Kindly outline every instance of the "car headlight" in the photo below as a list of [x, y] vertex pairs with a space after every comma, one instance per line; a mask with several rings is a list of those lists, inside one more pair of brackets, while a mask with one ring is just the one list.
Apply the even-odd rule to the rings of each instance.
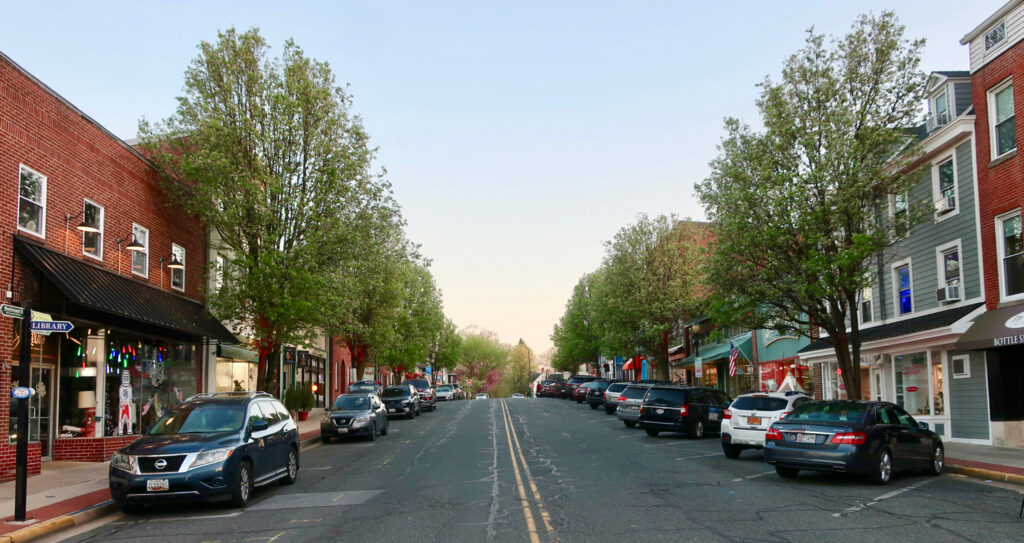
[[132, 473], [137, 473], [136, 465], [137, 466], [135, 457], [121, 452], [115, 452], [111, 459], [111, 466]]
[[367, 422], [371, 419], [369, 415], [363, 415], [365, 416], [360, 416], [355, 418], [354, 421], [356, 423], [360, 423]]
[[191, 466], [193, 468], [224, 461], [233, 453], [234, 448], [223, 448], [200, 452], [196, 457]]

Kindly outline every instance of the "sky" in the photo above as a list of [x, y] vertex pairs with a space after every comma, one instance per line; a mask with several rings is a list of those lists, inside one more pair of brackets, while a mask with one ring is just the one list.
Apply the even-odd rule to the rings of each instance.
[[201, 41], [216, 41], [218, 29], [258, 27], [277, 55], [289, 36], [310, 56], [330, 63], [339, 83], [347, 85], [407, 220], [409, 238], [420, 244], [443, 295], [446, 313], [460, 328], [474, 325], [495, 331], [506, 344], [523, 339], [539, 354], [552, 346], [550, 335], [577, 280], [600, 265], [606, 241], [641, 214], [704, 218], [692, 186], [707, 176], [727, 116], [757, 124], [756, 85], [767, 76], [777, 77], [784, 60], [802, 46], [807, 28], [836, 37], [846, 32], [858, 14], [893, 9], [907, 27], [907, 36], [928, 39], [921, 63], [924, 70], [968, 70], [968, 49], [958, 41], [1002, 5], [1005, 0], [852, 2], [822, 1], [543, 1], [491, 2], [405, 1], [289, 2], [252, 1], [0, 2], [6, 23], [0, 33], [0, 50], [120, 138], [134, 138], [140, 118], [159, 120], [172, 115], [182, 89], [183, 73]]

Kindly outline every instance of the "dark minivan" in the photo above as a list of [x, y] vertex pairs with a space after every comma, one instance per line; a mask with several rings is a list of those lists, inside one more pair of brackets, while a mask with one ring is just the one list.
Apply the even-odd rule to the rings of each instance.
[[148, 503], [167, 501], [229, 501], [239, 507], [247, 505], [253, 488], [277, 481], [287, 484], [295, 482], [299, 466], [298, 429], [284, 406], [270, 395], [262, 392], [229, 392], [197, 395], [167, 411], [136, 441], [114, 453], [109, 467], [109, 488], [113, 500], [125, 510]]
[[719, 432], [721, 428], [722, 417], [731, 400], [723, 391], [702, 387], [688, 387], [659, 385], [650, 388], [644, 398], [638, 422], [641, 428], [645, 429], [648, 435], [654, 437], [663, 431], [682, 432], [699, 439], [708, 431]]

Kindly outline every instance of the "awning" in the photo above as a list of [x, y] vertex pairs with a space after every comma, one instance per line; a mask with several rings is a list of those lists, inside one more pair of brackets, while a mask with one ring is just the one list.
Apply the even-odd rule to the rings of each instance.
[[620, 368], [624, 371], [628, 371], [638, 369], [640, 369], [636, 367], [637, 358], [631, 358]]
[[1016, 305], [985, 312], [978, 316], [965, 333], [961, 335], [956, 345], [957, 350], [969, 350], [993, 348], [1024, 344], [1024, 305]]
[[[699, 355], [704, 363], [714, 361], [720, 359], [727, 359], [730, 351], [730, 343], [727, 341], [723, 343], [699, 348]], [[740, 352], [740, 357], [749, 360], [753, 358], [751, 343], [752, 334], [748, 332], [730, 339]], [[672, 366], [677, 367], [695, 364], [695, 356], [689, 356], [689, 357], [673, 362]]]
[[217, 356], [250, 362], [259, 362], [259, 352], [233, 345], [219, 344], [217, 347]]
[[[977, 303], [903, 320], [861, 329], [860, 334], [861, 344], [907, 335], [950, 326], [980, 307], [984, 303]], [[833, 348], [832, 342], [827, 338], [819, 338], [797, 351], [801, 353], [805, 353], [820, 350]]]
[[187, 336], [196, 338], [207, 337], [227, 343], [237, 343], [235, 336], [216, 319], [208, 314], [204, 306], [198, 302], [113, 273], [94, 265], [46, 248], [14, 235], [14, 247], [51, 283], [65, 296], [64, 312], [69, 316], [127, 328], [148, 328], [153, 334], [174, 337]]

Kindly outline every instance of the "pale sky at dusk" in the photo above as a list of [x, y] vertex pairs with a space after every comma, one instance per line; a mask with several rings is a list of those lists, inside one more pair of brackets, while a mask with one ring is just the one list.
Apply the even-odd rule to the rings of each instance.
[[755, 124], [756, 82], [778, 73], [786, 57], [801, 47], [808, 27], [830, 34], [844, 34], [858, 13], [893, 8], [907, 27], [907, 36], [927, 38], [923, 70], [967, 70], [969, 50], [958, 41], [1005, 1], [779, 2], [425, 2], [4, 2], [0, 50], [116, 135], [135, 138], [139, 118], [160, 119], [172, 114], [186, 68], [201, 40], [214, 41], [218, 29], [259, 27], [277, 56], [285, 39], [292, 36], [308, 55], [330, 63], [340, 84], [348, 84], [356, 113], [361, 114], [407, 220], [409, 237], [421, 244], [444, 295], [446, 312], [460, 328], [474, 324], [497, 332], [506, 344], [522, 338], [539, 353], [551, 347], [550, 334], [578, 277], [600, 265], [604, 242], [639, 213], [703, 217], [691, 187], [707, 174], [725, 116], [737, 116]]

